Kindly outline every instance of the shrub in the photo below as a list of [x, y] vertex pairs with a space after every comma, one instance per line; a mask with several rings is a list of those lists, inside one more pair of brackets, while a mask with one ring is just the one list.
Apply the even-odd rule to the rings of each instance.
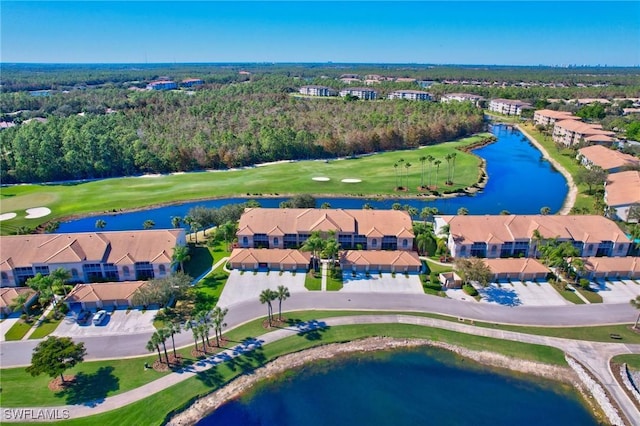
[[588, 290], [590, 289], [589, 285], [590, 283], [588, 279], [582, 278], [579, 280], [579, 284], [583, 289]]
[[469, 284], [465, 284], [463, 287], [463, 291], [467, 294], [472, 297], [474, 297], [478, 295], [478, 291], [471, 285]]

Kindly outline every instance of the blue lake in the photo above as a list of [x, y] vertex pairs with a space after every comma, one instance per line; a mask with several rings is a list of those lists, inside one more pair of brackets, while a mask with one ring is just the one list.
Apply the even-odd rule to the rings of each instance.
[[[547, 206], [555, 213], [561, 208], [568, 191], [568, 187], [565, 179], [518, 130], [504, 125], [494, 125], [490, 131], [498, 138], [497, 142], [473, 151], [486, 160], [489, 179], [484, 191], [475, 195], [436, 200], [387, 198], [383, 200], [356, 198], [317, 198], [318, 206], [327, 201], [333, 208], [361, 209], [366, 202], [376, 209], [390, 209], [393, 203], [408, 204], [421, 210], [425, 206], [437, 207], [441, 214], [455, 214], [460, 207], [468, 208], [470, 214], [497, 214], [504, 210], [517, 214], [538, 214], [541, 208]], [[245, 202], [248, 198], [227, 198], [205, 201], [199, 201], [126, 213], [101, 215], [69, 221], [61, 224], [58, 232], [84, 232], [95, 231], [95, 222], [99, 219], [105, 220], [107, 224], [104, 230], [125, 230], [142, 229], [143, 222], [149, 219], [154, 221], [157, 228], [171, 228], [171, 217], [176, 216], [184, 217], [189, 209], [195, 206], [218, 207], [226, 204]], [[258, 199], [262, 207], [277, 207], [285, 198], [262, 198]], [[244, 193], [240, 187], [237, 192]]]
[[544, 381], [516, 377], [492, 371], [440, 349], [421, 349], [351, 355], [336, 361], [324, 361], [291, 371], [280, 378], [260, 385], [242, 398], [226, 403], [196, 425], [303, 425], [307, 426], [334, 425], [391, 425], [395, 426], [434, 425], [576, 425], [585, 426], [597, 424], [574, 391], [563, 391], [561, 386]]

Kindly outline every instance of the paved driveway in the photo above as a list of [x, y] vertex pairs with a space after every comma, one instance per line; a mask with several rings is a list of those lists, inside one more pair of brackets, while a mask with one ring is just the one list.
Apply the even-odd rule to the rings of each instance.
[[518, 281], [504, 282], [499, 284], [493, 283], [489, 286], [485, 288], [478, 288], [479, 293], [483, 296], [481, 302], [497, 304], [508, 306], [557, 306], [570, 305], [571, 303], [567, 301], [548, 283], [537, 283], [529, 281], [523, 282]]
[[354, 277], [351, 272], [343, 272], [343, 287], [342, 292], [363, 292], [374, 293], [378, 292], [399, 293], [405, 293], [424, 294], [424, 292], [418, 275], [408, 275], [408, 277], [403, 274], [396, 274], [394, 278], [391, 273], [371, 274], [370, 277], [366, 277], [365, 273], [359, 273]]
[[632, 280], [612, 280], [610, 281], [599, 280], [592, 282], [591, 286], [596, 289], [603, 299], [603, 303], [627, 303], [632, 299], [633, 299], [640, 294], [640, 284], [638, 284]]
[[107, 318], [99, 325], [93, 325], [90, 320], [84, 325], [77, 324], [75, 313], [69, 313], [52, 334], [57, 336], [74, 337], [109, 336], [152, 332], [156, 330], [153, 325], [153, 319], [158, 311], [154, 309], [149, 309], [145, 311], [134, 309], [128, 311], [123, 309], [108, 313]]
[[0, 324], [0, 341], [5, 341], [5, 337], [4, 336], [14, 324], [20, 320], [20, 313], [18, 312], [19, 313], [14, 313], [8, 317], [2, 320]]
[[229, 306], [247, 300], [258, 300], [260, 293], [264, 290], [268, 288], [276, 290], [278, 286], [283, 285], [289, 289], [290, 293], [303, 292], [309, 291], [304, 286], [305, 278], [305, 274], [301, 272], [294, 274], [290, 272], [283, 272], [281, 276], [278, 271], [264, 272], [257, 272], [247, 271], [242, 273], [238, 270], [232, 270], [218, 302], [222, 306]]

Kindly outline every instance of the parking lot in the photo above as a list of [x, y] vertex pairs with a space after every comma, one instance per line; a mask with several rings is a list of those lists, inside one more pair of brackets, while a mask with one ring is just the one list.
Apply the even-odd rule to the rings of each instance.
[[261, 292], [268, 288], [276, 291], [278, 286], [282, 285], [288, 288], [290, 293], [301, 292], [309, 291], [304, 287], [305, 277], [305, 273], [299, 273], [283, 272], [281, 276], [279, 272], [275, 271], [269, 272], [256, 272], [248, 271], [243, 273], [238, 270], [232, 270], [220, 298], [219, 303], [222, 306], [229, 306], [242, 301], [249, 300], [257, 300]]
[[81, 325], [76, 322], [77, 313], [71, 312], [65, 317], [57, 328], [52, 334], [61, 337], [79, 337], [102, 336], [139, 333], [156, 331], [153, 325], [153, 319], [158, 311], [154, 309], [149, 309], [145, 311], [134, 309], [128, 311], [123, 309], [122, 310], [108, 311], [108, 315], [100, 325], [93, 325], [91, 319], [92, 315], [87, 322]]
[[627, 303], [632, 299], [640, 295], [640, 285], [636, 281], [625, 279], [618, 279], [607, 281], [599, 279], [591, 283], [591, 287], [596, 290], [603, 300], [603, 303]]
[[399, 273], [394, 276], [390, 273], [372, 274], [367, 278], [364, 272], [358, 273], [354, 277], [351, 272], [343, 272], [343, 292], [358, 292], [377, 293], [381, 292], [396, 293], [405, 293], [424, 294], [419, 275], [410, 275], [406, 276]]

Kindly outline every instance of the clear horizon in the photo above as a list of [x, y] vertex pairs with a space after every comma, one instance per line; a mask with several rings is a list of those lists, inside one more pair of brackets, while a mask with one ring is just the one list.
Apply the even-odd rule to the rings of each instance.
[[121, 2], [2, 1], [0, 62], [34, 64], [114, 64], [298, 63], [444, 65], [549, 66], [640, 66], [640, 2], [549, 1], [527, 2], [345, 2], [189, 2], [154, 1]]

